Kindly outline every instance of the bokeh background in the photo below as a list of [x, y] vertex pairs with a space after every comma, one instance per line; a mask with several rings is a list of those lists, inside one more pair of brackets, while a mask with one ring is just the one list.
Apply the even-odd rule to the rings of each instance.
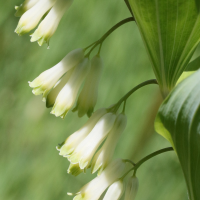
[[[0, 105], [0, 200], [68, 200], [73, 198], [68, 196], [66, 192], [77, 192], [79, 188], [94, 177], [88, 172], [75, 177], [67, 174], [68, 160], [58, 155], [55, 147], [72, 133], [86, 123], [87, 117], [79, 119], [76, 113], [69, 112], [65, 119], [57, 118], [50, 114], [50, 109], [46, 109], [41, 97], [33, 95], [27, 81], [31, 81], [42, 72], [56, 64], [70, 51], [76, 48], [87, 46], [101, 37], [108, 29], [121, 20], [131, 16], [123, 0], [119, 1], [113, 1], [103, 0], [99, 1], [89, 0], [77, 0], [63, 18], [54, 36], [50, 41], [50, 49], [45, 45], [40, 47], [35, 43], [30, 43], [30, 35], [19, 37], [14, 31], [19, 19], [14, 16], [14, 5], [20, 5], [21, 0], [12, 1], [8, 0], [0, 2]], [[134, 86], [148, 79], [155, 78], [140, 35], [135, 23], [131, 22], [121, 27], [109, 36], [104, 43], [101, 54], [105, 64], [100, 84], [98, 103], [95, 109], [113, 104]], [[129, 158], [135, 161], [156, 150], [170, 146], [168, 142], [154, 131], [153, 124], [157, 110], [162, 100], [159, 89], [156, 85], [151, 85], [139, 90], [128, 99], [126, 111], [128, 119], [127, 127], [117, 146], [115, 157]], [[137, 200], [187, 200], [187, 193], [182, 172], [177, 158], [174, 152], [169, 152], [158, 156], [147, 162], [138, 170], [137, 174], [140, 184]]]

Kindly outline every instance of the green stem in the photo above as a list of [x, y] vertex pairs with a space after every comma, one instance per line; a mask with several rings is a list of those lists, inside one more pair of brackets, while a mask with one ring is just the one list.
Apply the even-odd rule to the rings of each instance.
[[152, 84], [158, 84], [156, 79], [152, 79], [148, 80], [138, 85], [132, 89], [119, 100], [111, 109], [112, 110], [114, 106], [114, 112], [117, 111], [123, 101], [126, 101], [129, 96], [139, 89], [147, 85]]
[[138, 162], [136, 164], [134, 168], [134, 175], [135, 175], [138, 168], [145, 162], [153, 157], [154, 157], [165, 152], [171, 151], [175, 150], [171, 147], [167, 147], [167, 148], [162, 149], [152, 153], [153, 154], [150, 154], [142, 159]]
[[[89, 56], [90, 54], [97, 45], [102, 44], [107, 37], [115, 30], [119, 27], [126, 23], [136, 20], [132, 17], [128, 17], [130, 18], [127, 18], [121, 21], [115, 25], [108, 31], [98, 40], [95, 42], [96, 43], [91, 49], [86, 56]], [[94, 44], [93, 42], [93, 44], [89, 46], [89, 47], [93, 45]]]

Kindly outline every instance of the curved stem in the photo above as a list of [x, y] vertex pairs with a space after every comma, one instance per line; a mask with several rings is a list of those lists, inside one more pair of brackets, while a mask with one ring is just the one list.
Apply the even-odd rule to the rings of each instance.
[[162, 149], [152, 153], [142, 159], [138, 162], [136, 164], [134, 168], [134, 175], [135, 175], [138, 168], [145, 162], [153, 157], [154, 157], [165, 152], [171, 151], [175, 150], [171, 147], [167, 147], [167, 148]]
[[[115, 25], [108, 31], [98, 40], [94, 43], [96, 43], [91, 49], [86, 56], [89, 56], [90, 54], [96, 46], [104, 42], [105, 39], [115, 30], [119, 27], [124, 24], [135, 20], [133, 17], [128, 17], [130, 18], [127, 18], [121, 21]], [[92, 46], [91, 44], [89, 47]]]
[[111, 109], [111, 111], [114, 107], [114, 112], [117, 111], [123, 101], [126, 101], [129, 96], [139, 89], [147, 85], [152, 84], [158, 84], [157, 80], [155, 79], [151, 79], [149, 80], [148, 80], [138, 85], [132, 89], [119, 100]]

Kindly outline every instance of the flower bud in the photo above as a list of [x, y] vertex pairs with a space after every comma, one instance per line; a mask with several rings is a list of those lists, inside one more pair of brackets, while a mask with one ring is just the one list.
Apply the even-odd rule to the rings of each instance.
[[39, 25], [37, 29], [35, 31], [31, 36], [31, 42], [38, 41], [38, 43], [41, 47], [44, 43], [49, 43], [49, 40], [55, 32], [61, 19], [65, 12], [71, 5], [73, 1], [74, 0], [57, 0], [56, 2], [47, 15], [44, 19]]
[[39, 0], [26, 0], [19, 6], [15, 6], [16, 11], [15, 16], [18, 17], [22, 16], [25, 12], [34, 6]]
[[127, 117], [123, 114], [119, 114], [117, 117], [113, 127], [109, 133], [107, 138], [105, 142], [101, 148], [95, 155], [92, 162], [91, 169], [92, 173], [94, 173], [98, 170], [99, 170], [98, 174], [100, 174], [108, 164], [111, 160], [113, 156], [115, 148], [120, 137], [126, 126], [127, 122]]
[[134, 200], [136, 196], [138, 190], [139, 184], [137, 177], [133, 176], [129, 178], [126, 188], [125, 195], [125, 200]]
[[60, 78], [68, 71], [75, 66], [83, 59], [84, 55], [83, 49], [76, 49], [67, 54], [58, 64], [51, 68], [47, 70], [42, 73], [35, 79], [31, 82], [29, 82], [29, 86], [33, 88], [33, 90], [32, 92], [36, 95], [44, 94], [43, 95], [43, 100], [44, 100], [49, 92], [55, 85]]
[[55, 103], [51, 112], [51, 113], [55, 115], [56, 117], [61, 116], [63, 119], [69, 110], [73, 105], [76, 99], [77, 94], [82, 83], [87, 74], [90, 67], [90, 62], [88, 58], [84, 58], [75, 68], [72, 73], [68, 81], [65, 85], [61, 90], [58, 95], [55, 101]]
[[79, 163], [80, 168], [83, 169], [88, 167], [93, 156], [96, 151], [112, 128], [114, 124], [116, 117], [116, 115], [111, 113], [107, 113], [99, 119], [99, 120], [92, 130], [87, 136], [84, 140], [83, 139], [74, 151], [68, 158], [70, 162], [74, 164]]
[[31, 8], [22, 15], [20, 19], [16, 29], [15, 28], [15, 32], [19, 35], [22, 35], [29, 32], [30, 31], [35, 28], [45, 13], [55, 4], [56, 0], [40, 0]]
[[91, 61], [91, 68], [86, 78], [86, 80], [83, 88], [79, 96], [76, 107], [72, 110], [74, 111], [78, 110], [78, 116], [81, 117], [85, 114], [87, 113], [88, 117], [90, 117], [93, 111], [97, 101], [98, 91], [98, 87], [101, 74], [103, 66], [103, 62], [101, 58], [98, 56], [94, 56], [92, 60]]

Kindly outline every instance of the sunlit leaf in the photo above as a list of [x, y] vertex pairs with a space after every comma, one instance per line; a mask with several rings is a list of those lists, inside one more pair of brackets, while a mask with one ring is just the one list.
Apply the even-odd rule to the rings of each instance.
[[166, 96], [170, 90], [174, 87], [178, 79], [186, 67], [200, 39], [200, 0], [129, 0], [132, 10], [136, 19], [136, 21], [142, 36], [150, 58], [155, 74], [161, 88], [163, 95]]
[[170, 141], [172, 145], [176, 151], [182, 167], [186, 181], [188, 189], [188, 193], [191, 200], [200, 200], [200, 70], [199, 70], [184, 80], [173, 89], [172, 91], [162, 104], [158, 112], [155, 123], [155, 127], [156, 131]]
[[177, 82], [177, 84], [179, 83], [186, 78], [192, 74], [199, 69], [200, 69], [200, 56], [198, 57], [188, 64], [188, 65], [180, 77]]

